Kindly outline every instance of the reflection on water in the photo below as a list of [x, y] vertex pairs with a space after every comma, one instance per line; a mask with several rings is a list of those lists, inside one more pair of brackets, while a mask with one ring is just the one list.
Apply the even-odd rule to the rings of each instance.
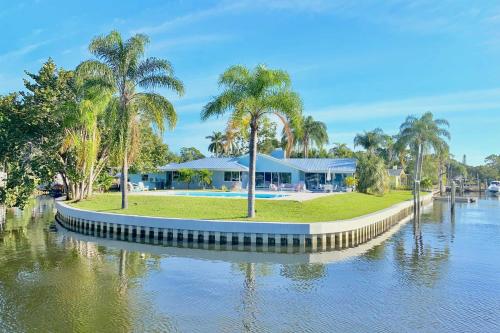
[[451, 218], [447, 202], [436, 202], [432, 210], [425, 212], [417, 228], [410, 222], [387, 236], [385, 241], [372, 242], [365, 248], [330, 253], [302, 254], [256, 253], [173, 248], [93, 238], [53, 228], [53, 201], [39, 198], [23, 211], [8, 209], [3, 230], [0, 235], [0, 332], [38, 331], [67, 332], [187, 331], [191, 332], [232, 331], [260, 332], [273, 331], [395, 331], [465, 331], [492, 332], [500, 330], [500, 263], [498, 259], [500, 239], [500, 201], [486, 199], [474, 204], [457, 204], [455, 215]]

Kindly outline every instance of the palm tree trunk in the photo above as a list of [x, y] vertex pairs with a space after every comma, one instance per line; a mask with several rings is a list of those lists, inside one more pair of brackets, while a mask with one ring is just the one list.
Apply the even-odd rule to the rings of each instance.
[[65, 174], [65, 173], [60, 171], [60, 174], [63, 181], [64, 187], [66, 194], [66, 200], [70, 200], [71, 199], [70, 194], [70, 188], [68, 182], [68, 180]]
[[125, 148], [122, 167], [121, 178], [121, 195], [122, 199], [121, 206], [122, 209], [127, 209], [128, 207], [128, 155], [127, 148]]
[[255, 218], [255, 178], [256, 160], [257, 146], [256, 148], [257, 137], [257, 133], [258, 129], [256, 120], [252, 120], [251, 127], [249, 147], [249, 170], [248, 193], [248, 207], [247, 218]]
[[303, 148], [303, 152], [304, 158], [308, 158], [308, 140], [305, 136], [304, 139]]
[[90, 174], [88, 178], [88, 184], [87, 191], [86, 195], [88, 199], [89, 198], [92, 196], [93, 190], [94, 172], [94, 162], [92, 162], [90, 170]]
[[74, 187], [74, 198], [75, 200], [79, 200], [80, 194], [80, 188], [78, 183], [75, 183], [73, 187]]

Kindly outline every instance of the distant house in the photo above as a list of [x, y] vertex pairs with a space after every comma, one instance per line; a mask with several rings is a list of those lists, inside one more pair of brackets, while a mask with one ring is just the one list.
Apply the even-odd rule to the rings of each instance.
[[403, 169], [396, 166], [392, 168], [388, 169], [389, 180], [391, 188], [396, 189], [401, 187], [407, 185], [407, 177]]
[[[344, 179], [348, 176], [353, 175], [356, 170], [356, 159], [304, 158], [284, 158], [282, 152], [278, 151], [272, 152], [272, 156], [263, 154], [257, 154], [256, 167], [256, 189], [268, 189], [273, 186], [277, 188], [292, 188], [299, 184], [305, 185], [306, 189], [317, 190], [328, 184], [339, 189], [344, 186]], [[133, 183], [143, 182], [145, 186], [151, 189], [187, 189], [187, 185], [179, 180], [179, 170], [184, 169], [200, 170], [204, 169], [212, 172], [212, 186], [219, 188], [223, 186], [230, 189], [236, 187], [246, 188], [248, 186], [249, 156], [245, 155], [238, 157], [211, 157], [180, 163], [174, 163], [159, 167], [157, 173], [129, 174], [129, 181]], [[189, 188], [200, 188], [200, 184], [192, 183]]]

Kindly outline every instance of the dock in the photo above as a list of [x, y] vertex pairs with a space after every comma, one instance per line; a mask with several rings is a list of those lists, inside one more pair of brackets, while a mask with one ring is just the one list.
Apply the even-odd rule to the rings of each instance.
[[[477, 202], [478, 198], [476, 197], [456, 197], [455, 200], [455, 202], [466, 203], [472, 203]], [[443, 201], [449, 201], [452, 199], [448, 196], [436, 196], [435, 195], [434, 200]]]

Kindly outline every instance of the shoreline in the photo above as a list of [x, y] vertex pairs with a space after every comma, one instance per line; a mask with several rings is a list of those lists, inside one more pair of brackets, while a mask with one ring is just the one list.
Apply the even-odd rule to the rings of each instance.
[[[217, 244], [222, 247], [235, 246], [253, 251], [277, 252], [285, 248], [290, 248], [302, 252], [332, 251], [355, 247], [365, 243], [390, 229], [406, 218], [413, 216], [413, 201], [406, 201], [366, 215], [346, 220], [308, 223], [229, 221], [175, 218], [166, 218], [96, 212], [76, 208], [62, 202], [58, 201], [56, 206], [58, 222], [69, 230], [82, 233], [92, 232], [98, 236], [136, 241], [153, 241], [151, 243], [175, 246], [179, 244]], [[422, 197], [422, 206], [429, 204], [432, 200], [432, 193]]]

